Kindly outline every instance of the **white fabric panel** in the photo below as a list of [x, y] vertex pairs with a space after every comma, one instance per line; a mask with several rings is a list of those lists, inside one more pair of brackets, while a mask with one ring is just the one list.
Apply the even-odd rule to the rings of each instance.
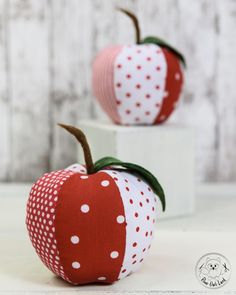
[[164, 95], [167, 71], [167, 67], [165, 57], [161, 48], [156, 45], [149, 44], [147, 45], [136, 45], [124, 46], [121, 51], [117, 56], [114, 65], [114, 82], [115, 94], [118, 102], [117, 106], [119, 115], [123, 124], [152, 124], [160, 111]]
[[136, 270], [140, 266], [150, 247], [153, 236], [153, 232], [156, 216], [156, 197], [148, 185], [140, 178], [125, 172], [118, 172], [117, 170], [115, 175], [113, 170], [104, 170], [102, 171], [110, 175], [116, 182], [119, 189], [124, 206], [125, 214], [125, 220], [127, 224], [126, 229], [126, 243], [125, 254], [122, 268], [120, 272], [119, 278], [123, 278]]

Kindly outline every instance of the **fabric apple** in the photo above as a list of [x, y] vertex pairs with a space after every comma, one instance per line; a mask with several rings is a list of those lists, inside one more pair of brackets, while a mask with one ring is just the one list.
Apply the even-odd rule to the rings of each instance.
[[181, 64], [185, 65], [185, 61], [183, 55], [164, 41], [156, 37], [147, 37], [141, 40], [138, 20], [133, 14], [126, 10], [119, 9], [133, 19], [136, 31], [136, 44], [120, 46], [116, 45], [105, 48], [96, 58], [93, 65], [93, 76], [92, 80], [93, 90], [95, 96], [104, 110], [115, 123], [126, 125], [139, 125], [143, 124], [150, 125], [162, 123], [167, 120], [176, 107], [178, 102], [183, 84], [183, 72]]
[[86, 166], [75, 164], [65, 169], [45, 174], [32, 186], [27, 204], [27, 210], [26, 223], [31, 241], [38, 255], [42, 261], [52, 272], [73, 284], [83, 284], [95, 282], [111, 283], [128, 275], [133, 272], [140, 266], [150, 247], [153, 235], [156, 218], [156, 194], [160, 199], [164, 211], [165, 207], [165, 195], [160, 185], [152, 174], [138, 165], [120, 161], [111, 157], [105, 157], [93, 163], [88, 143], [82, 131], [71, 126], [65, 125], [60, 125], [76, 137], [81, 144], [84, 151]]

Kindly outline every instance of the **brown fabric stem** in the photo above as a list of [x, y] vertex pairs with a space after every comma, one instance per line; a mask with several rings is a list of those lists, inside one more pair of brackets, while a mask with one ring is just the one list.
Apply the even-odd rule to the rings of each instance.
[[58, 124], [58, 125], [66, 130], [70, 133], [78, 140], [81, 145], [83, 149], [85, 162], [86, 163], [87, 173], [90, 174], [94, 173], [94, 166], [91, 153], [90, 148], [85, 135], [81, 130], [69, 125], [62, 124]]
[[129, 17], [130, 17], [133, 22], [133, 23], [135, 27], [136, 35], [136, 43], [139, 44], [140, 42], [140, 32], [139, 23], [137, 18], [134, 14], [127, 10], [122, 8], [117, 8], [117, 9], [125, 14]]

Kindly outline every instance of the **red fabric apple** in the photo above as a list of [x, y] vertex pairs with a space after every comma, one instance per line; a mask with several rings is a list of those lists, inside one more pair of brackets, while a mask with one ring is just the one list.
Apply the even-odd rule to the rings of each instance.
[[165, 210], [165, 198], [163, 190], [154, 176], [143, 168], [134, 164], [123, 162], [111, 157], [106, 157], [93, 163], [87, 140], [82, 131], [71, 126], [60, 125], [75, 136], [81, 144], [84, 150], [86, 167], [79, 164], [75, 164], [65, 169], [43, 175], [32, 187], [28, 201], [26, 223], [31, 241], [38, 255], [42, 261], [52, 272], [73, 284], [82, 284], [94, 282], [100, 282], [111, 283], [128, 275], [137, 269], [141, 264], [151, 245], [156, 217], [156, 195], [157, 193]]
[[150, 37], [140, 40], [140, 32], [137, 18], [127, 10], [120, 9], [133, 20], [136, 29], [137, 45], [112, 46], [104, 49], [97, 57], [93, 65], [93, 88], [94, 94], [105, 111], [115, 123], [119, 124], [132, 125], [144, 124], [148, 125], [159, 124], [165, 122], [176, 107], [179, 99], [183, 83], [183, 73], [181, 63], [185, 64], [184, 57], [178, 51], [161, 39], [154, 37]]

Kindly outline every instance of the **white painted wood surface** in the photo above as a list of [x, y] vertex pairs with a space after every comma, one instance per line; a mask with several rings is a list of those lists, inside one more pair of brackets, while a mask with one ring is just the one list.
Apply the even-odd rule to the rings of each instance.
[[[166, 203], [166, 210], [162, 213], [161, 203], [158, 198], [158, 209], [160, 218], [171, 218], [180, 216], [193, 214], [195, 207], [195, 176], [194, 172], [195, 164], [195, 140], [193, 130], [176, 124], [172, 124], [168, 123], [161, 126], [119, 126], [107, 123], [101, 123], [97, 120], [81, 120], [79, 124], [86, 134], [90, 145], [93, 156], [93, 160], [96, 161], [108, 155], [127, 162], [135, 163], [145, 168], [156, 176], [163, 188], [165, 193]], [[81, 148], [78, 149], [78, 158], [83, 158], [83, 152]]]
[[93, 98], [91, 91], [91, 66], [93, 58], [99, 50], [112, 43], [133, 43], [134, 33], [130, 20], [114, 10], [116, 6], [126, 7], [136, 12], [139, 17], [143, 36], [150, 34], [166, 38], [171, 43], [180, 49], [185, 55], [187, 60], [186, 83], [181, 105], [171, 119], [172, 122], [184, 123], [195, 128], [197, 136], [197, 178], [201, 181], [236, 181], [236, 175], [236, 94], [235, 90], [236, 64], [236, 39], [234, 33], [236, 22], [236, 0], [189, 0], [187, 5], [185, 0], [137, 0], [102, 0], [71, 1], [61, 0], [0, 0], [0, 130], [1, 134], [0, 145], [0, 180], [33, 180], [48, 169], [57, 169], [76, 161], [76, 143], [65, 136], [56, 126], [56, 122], [75, 123], [80, 119], [92, 117], [108, 119]]
[[[175, 219], [158, 221], [154, 241], [149, 255], [139, 271], [124, 279], [112, 285], [99, 286], [95, 285], [73, 287], [54, 276], [40, 261], [35, 253], [27, 235], [24, 222], [26, 201], [29, 193], [30, 185], [18, 184], [0, 184], [0, 235], [1, 239], [0, 248], [0, 294], [78, 294], [132, 294], [213, 294], [236, 294], [236, 256], [235, 252], [236, 236], [236, 222], [235, 215], [236, 197], [236, 187], [225, 185], [202, 186], [197, 189], [197, 206], [196, 215]], [[218, 252], [224, 255], [229, 259], [233, 271], [229, 282], [222, 289], [211, 291], [200, 285], [195, 276], [195, 266], [200, 256], [210, 252]]]

